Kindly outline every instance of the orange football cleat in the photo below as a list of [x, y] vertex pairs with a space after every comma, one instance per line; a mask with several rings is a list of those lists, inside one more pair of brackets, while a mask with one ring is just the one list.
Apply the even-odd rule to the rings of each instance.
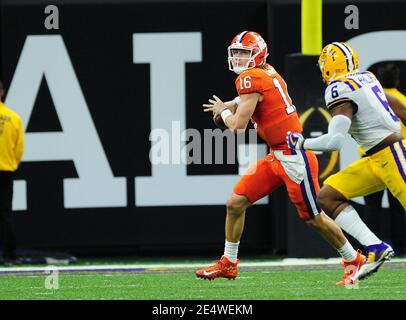
[[362, 254], [360, 250], [357, 250], [357, 255], [355, 259], [348, 261], [347, 261], [343, 259], [342, 264], [342, 265], [344, 269], [344, 274], [341, 281], [337, 282], [336, 285], [344, 286], [345, 285], [355, 285], [358, 280], [358, 273], [363, 264], [366, 262], [366, 257]]
[[233, 280], [237, 277], [238, 273], [238, 268], [237, 266], [240, 261], [239, 259], [233, 264], [226, 256], [222, 256], [220, 260], [213, 265], [205, 269], [201, 269], [196, 271], [197, 277], [210, 280], [213, 280], [217, 278], [222, 278], [233, 279]]

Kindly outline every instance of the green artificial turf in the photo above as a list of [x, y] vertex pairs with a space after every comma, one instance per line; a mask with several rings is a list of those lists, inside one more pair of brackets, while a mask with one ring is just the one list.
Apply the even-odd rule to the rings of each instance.
[[350, 289], [336, 286], [335, 282], [341, 278], [341, 270], [285, 270], [275, 271], [241, 270], [236, 280], [217, 279], [213, 281], [198, 279], [194, 274], [193, 270], [186, 272], [145, 272], [123, 273], [59, 273], [59, 289], [45, 289], [46, 274], [34, 275], [0, 275], [0, 299], [126, 299], [149, 300], [181, 299], [202, 300], [220, 299], [231, 300], [256, 300], [315, 299], [319, 300], [340, 299], [406, 299], [406, 269], [400, 268], [382, 268], [377, 274], [365, 280], [359, 282], [358, 289]]

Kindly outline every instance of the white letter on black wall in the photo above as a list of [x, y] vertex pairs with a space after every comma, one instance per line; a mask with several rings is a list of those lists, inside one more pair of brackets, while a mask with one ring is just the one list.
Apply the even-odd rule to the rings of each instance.
[[[40, 86], [43, 77], [45, 76], [63, 131], [59, 132], [40, 132], [26, 133], [24, 161], [42, 161], [73, 160], [79, 177], [64, 179], [64, 204], [66, 208], [105, 207], [119, 207], [127, 205], [126, 179], [114, 177], [91, 116], [63, 40], [60, 35], [36, 35], [27, 37], [12, 80], [7, 97], [6, 103], [20, 114], [25, 125], [28, 124]], [[25, 206], [16, 204], [20, 207]], [[16, 198], [25, 198], [20, 196]]]

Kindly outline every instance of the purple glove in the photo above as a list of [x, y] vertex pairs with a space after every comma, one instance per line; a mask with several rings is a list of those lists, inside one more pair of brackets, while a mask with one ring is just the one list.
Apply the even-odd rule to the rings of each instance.
[[286, 137], [286, 140], [288, 145], [290, 149], [298, 150], [302, 150], [305, 139], [300, 133], [293, 133], [289, 131]]

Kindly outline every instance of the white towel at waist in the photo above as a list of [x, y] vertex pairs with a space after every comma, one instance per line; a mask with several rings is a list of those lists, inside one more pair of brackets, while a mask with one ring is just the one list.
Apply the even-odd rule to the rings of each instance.
[[279, 160], [290, 179], [296, 183], [299, 184], [302, 182], [306, 174], [306, 167], [305, 162], [299, 150], [296, 155], [284, 155], [282, 150], [273, 150], [274, 157]]

